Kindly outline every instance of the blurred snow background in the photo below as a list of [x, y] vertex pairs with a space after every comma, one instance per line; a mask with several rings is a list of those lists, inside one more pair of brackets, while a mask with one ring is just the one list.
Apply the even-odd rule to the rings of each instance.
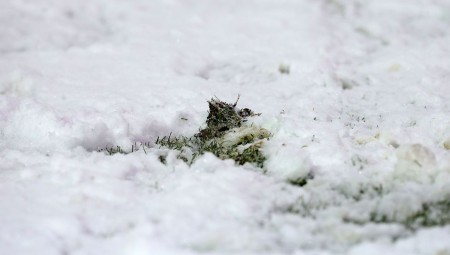
[[[381, 1], [341, 0], [267, 0], [253, 1], [221, 0], [109, 1], [1, 0], [0, 5], [0, 224], [0, 254], [344, 254], [450, 254], [450, 155], [450, 2], [446, 0]], [[214, 96], [233, 103], [239, 93], [241, 97], [239, 105], [264, 114], [253, 121], [270, 130], [274, 136], [263, 148], [268, 158], [266, 175], [251, 166], [238, 166], [206, 154], [190, 167], [172, 158], [163, 166], [155, 153], [139, 153], [109, 156], [95, 150], [113, 145], [130, 146], [135, 142], [151, 142], [168, 133], [193, 135], [206, 120], [208, 99]], [[310, 174], [315, 177], [302, 187], [290, 185], [285, 178]], [[290, 74], [280, 74], [279, 65], [289, 66]]]

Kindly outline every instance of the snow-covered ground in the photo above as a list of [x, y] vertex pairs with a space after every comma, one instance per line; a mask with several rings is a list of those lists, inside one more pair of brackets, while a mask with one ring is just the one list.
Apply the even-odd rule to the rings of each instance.
[[[48, 255], [115, 254], [131, 255], [160, 254], [450, 254], [450, 0], [378, 1], [348, 0], [163, 0], [159, 1], [129, 0], [62, 1], [58, 0], [0, 0], [0, 254], [44, 254]], [[237, 166], [230, 160], [222, 161], [207, 153], [190, 166], [170, 155], [163, 165], [154, 151], [108, 155], [96, 149], [118, 145], [128, 148], [135, 142], [154, 142], [157, 137], [169, 134], [192, 135], [204, 124], [207, 114], [207, 100], [214, 96], [233, 103], [239, 94], [239, 107], [247, 107], [263, 114], [252, 121], [269, 130], [274, 136], [263, 146], [267, 159], [265, 172], [250, 165]], [[302, 187], [289, 184], [285, 178], [308, 175], [314, 177]], [[290, 74], [279, 73], [279, 65], [289, 66]]]

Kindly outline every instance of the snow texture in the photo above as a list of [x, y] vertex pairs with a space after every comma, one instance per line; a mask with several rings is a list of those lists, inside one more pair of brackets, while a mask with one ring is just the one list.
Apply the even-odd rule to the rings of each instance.
[[[69, 255], [108, 254], [134, 255], [155, 254], [309, 254], [450, 254], [450, 2], [446, 0], [377, 1], [345, 0], [201, 0], [121, 1], [117, 0], [69, 1], [45, 0], [1, 0], [0, 14], [0, 254], [64, 254]], [[171, 152], [163, 165], [158, 158], [157, 148], [125, 155], [117, 154], [110, 156], [96, 150], [118, 145], [128, 148], [136, 142], [154, 143], [157, 137], [170, 134], [192, 136], [205, 124], [208, 100], [214, 96], [233, 103], [240, 94], [239, 107], [246, 107], [263, 114], [250, 120], [271, 132], [274, 136], [262, 147], [267, 158], [264, 170], [251, 165], [237, 166], [230, 160], [221, 160], [207, 153], [189, 167]], [[307, 179], [304, 186], [290, 184], [288, 180]]]

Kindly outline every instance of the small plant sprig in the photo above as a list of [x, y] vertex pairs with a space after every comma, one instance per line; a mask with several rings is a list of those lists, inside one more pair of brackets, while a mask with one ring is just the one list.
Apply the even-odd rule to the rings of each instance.
[[127, 154], [131, 153], [136, 152], [142, 149], [146, 154], [146, 148], [151, 148], [151, 146], [149, 142], [140, 143], [136, 142], [134, 143], [136, 144], [132, 145], [131, 150], [126, 150], [124, 149], [120, 146], [113, 146], [100, 149], [96, 150], [99, 152], [104, 152], [108, 154], [109, 155], [113, 155], [118, 153], [121, 154]]

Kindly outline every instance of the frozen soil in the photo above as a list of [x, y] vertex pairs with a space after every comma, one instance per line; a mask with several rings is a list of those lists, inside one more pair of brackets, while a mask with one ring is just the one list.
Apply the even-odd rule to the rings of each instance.
[[[449, 0], [378, 1], [344, 0], [247, 0], [196, 0], [131, 1], [108, 0], [82, 1], [30, 0], [3, 0], [0, 9], [0, 181], [0, 254], [7, 254], [290, 254], [450, 254], [450, 4]], [[110, 146], [130, 147], [135, 143], [153, 143], [158, 138], [169, 134], [191, 136], [204, 127], [208, 112], [207, 101], [214, 96], [233, 103], [239, 94], [239, 107], [248, 108], [263, 115], [249, 118], [251, 122], [268, 130], [273, 135], [262, 147], [266, 160], [263, 170], [250, 164], [238, 166], [231, 160], [221, 160], [207, 152], [190, 165], [177, 158], [175, 151], [169, 151], [164, 164], [160, 161], [158, 148], [127, 154], [108, 154], [97, 150]], [[299, 186], [291, 181], [306, 177], [308, 181]]]

